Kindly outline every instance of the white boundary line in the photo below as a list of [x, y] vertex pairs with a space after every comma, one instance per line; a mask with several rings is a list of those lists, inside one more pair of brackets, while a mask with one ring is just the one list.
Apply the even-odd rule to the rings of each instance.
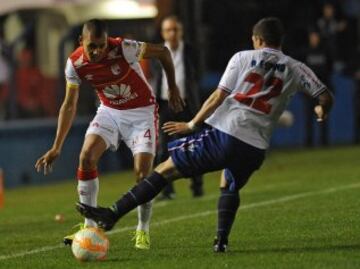
[[[302, 198], [306, 197], [332, 193], [344, 190], [352, 189], [360, 187], [360, 183], [352, 184], [339, 187], [328, 188], [328, 189], [317, 191], [305, 192], [297, 194], [285, 196], [277, 199], [273, 199], [260, 202], [250, 203], [252, 204], [243, 205], [239, 210], [244, 210], [259, 207], [296, 200]], [[202, 212], [173, 218], [157, 222], [152, 223], [150, 227], [155, 227], [185, 220], [202, 217], [218, 213], [215, 209], [211, 211], [206, 211]], [[29, 251], [24, 251], [13, 254], [0, 256], [0, 260], [6, 260], [44, 252], [50, 251], [56, 249], [66, 247], [62, 244], [58, 244], [51, 246], [47, 246]], [[113, 230], [106, 234], [115, 234], [124, 232], [135, 229], [137, 226], [129, 226]]]

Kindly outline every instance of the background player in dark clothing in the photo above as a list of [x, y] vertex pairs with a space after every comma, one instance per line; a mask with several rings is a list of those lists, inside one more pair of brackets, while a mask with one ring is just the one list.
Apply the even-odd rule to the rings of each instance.
[[[331, 89], [331, 81], [332, 63], [332, 59], [330, 54], [323, 45], [320, 34], [314, 30], [309, 32], [309, 44], [305, 54], [305, 63], [311, 68], [321, 81]], [[305, 114], [306, 134], [306, 138], [305, 144], [310, 147], [314, 145], [314, 116], [313, 111], [315, 104], [314, 99], [306, 95], [304, 96], [305, 104]], [[320, 126], [320, 142], [322, 146], [328, 145], [328, 121], [323, 121]]]
[[[156, 84], [156, 95], [159, 107], [160, 126], [169, 121], [190, 121], [200, 108], [200, 92], [198, 84], [199, 74], [199, 70], [197, 62], [197, 55], [193, 47], [189, 44], [183, 41], [183, 25], [176, 16], [169, 16], [164, 19], [161, 25], [161, 35], [165, 42], [165, 46], [168, 48], [173, 59], [176, 77], [176, 82], [179, 88], [181, 96], [185, 101], [186, 106], [182, 112], [176, 113], [169, 109], [166, 85], [166, 78], [163, 71], [157, 62], [154, 69]], [[167, 144], [172, 140], [181, 137], [179, 136], [171, 137], [160, 129], [159, 132], [159, 146], [157, 154], [157, 162], [160, 163], [166, 160], [169, 156], [167, 148]], [[202, 175], [198, 175], [191, 177], [191, 189], [194, 197], [198, 197], [203, 195], [203, 182]], [[173, 183], [169, 183], [164, 189], [159, 199], [174, 199], [175, 193]]]

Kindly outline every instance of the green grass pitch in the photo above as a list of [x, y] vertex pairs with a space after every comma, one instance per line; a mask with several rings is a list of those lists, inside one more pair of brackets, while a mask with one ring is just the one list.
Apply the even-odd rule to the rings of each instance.
[[[148, 251], [139, 251], [134, 249], [131, 241], [133, 228], [136, 223], [136, 214], [132, 212], [119, 222], [112, 233], [108, 235], [110, 240], [110, 249], [107, 260], [100, 262], [81, 263], [74, 259], [69, 248], [61, 245], [61, 238], [70, 232], [72, 226], [82, 220], [73, 207], [77, 199], [75, 180], [55, 185], [23, 188], [6, 191], [5, 207], [0, 210], [0, 268], [29, 268], [33, 269], [48, 268], [128, 268], [290, 268], [360, 268], [360, 147], [352, 146], [327, 149], [303, 150], [271, 151], [261, 170], [255, 173], [250, 181], [241, 192], [241, 208], [239, 212], [230, 237], [229, 253], [223, 254], [212, 253], [212, 243], [216, 228], [216, 206], [218, 194], [219, 173], [208, 174], [205, 179], [205, 196], [199, 199], [193, 199], [190, 193], [188, 180], [181, 180], [176, 182], [177, 198], [172, 202], [155, 202], [151, 230], [152, 248]], [[109, 205], [134, 184], [131, 171], [101, 176], [99, 204]], [[66, 220], [61, 224], [54, 221], [54, 216], [58, 213], [64, 214]]]

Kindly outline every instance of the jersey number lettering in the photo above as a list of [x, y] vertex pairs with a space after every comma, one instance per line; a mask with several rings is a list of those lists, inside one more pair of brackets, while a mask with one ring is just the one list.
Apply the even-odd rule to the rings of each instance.
[[151, 134], [150, 129], [149, 129], [145, 132], [144, 137], [149, 139], [150, 141], [151, 139]]
[[[238, 93], [234, 96], [236, 100], [244, 104], [262, 112], [268, 115], [271, 111], [272, 105], [268, 103], [270, 99], [277, 96], [281, 93], [283, 86], [282, 80], [278, 78], [273, 76], [265, 80], [260, 74], [254, 73], [250, 73], [245, 79], [244, 81], [253, 84], [253, 85], [246, 94]], [[267, 90], [270, 86], [271, 88], [267, 94], [257, 97], [252, 96], [263, 90], [264, 86]]]

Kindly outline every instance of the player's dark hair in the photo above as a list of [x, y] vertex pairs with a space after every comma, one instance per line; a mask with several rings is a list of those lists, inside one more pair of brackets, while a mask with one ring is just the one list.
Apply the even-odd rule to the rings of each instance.
[[272, 46], [278, 47], [281, 46], [284, 36], [285, 33], [283, 24], [282, 23], [278, 18], [274, 17], [268, 17], [262, 19], [255, 24], [253, 28], [253, 35], [258, 36], [264, 40], [267, 45]]
[[92, 19], [87, 21], [86, 21], [83, 26], [83, 32], [85, 29], [87, 30], [93, 34], [98, 38], [102, 36], [105, 33], [107, 33], [107, 27], [105, 22], [101, 20], [97, 19]]

